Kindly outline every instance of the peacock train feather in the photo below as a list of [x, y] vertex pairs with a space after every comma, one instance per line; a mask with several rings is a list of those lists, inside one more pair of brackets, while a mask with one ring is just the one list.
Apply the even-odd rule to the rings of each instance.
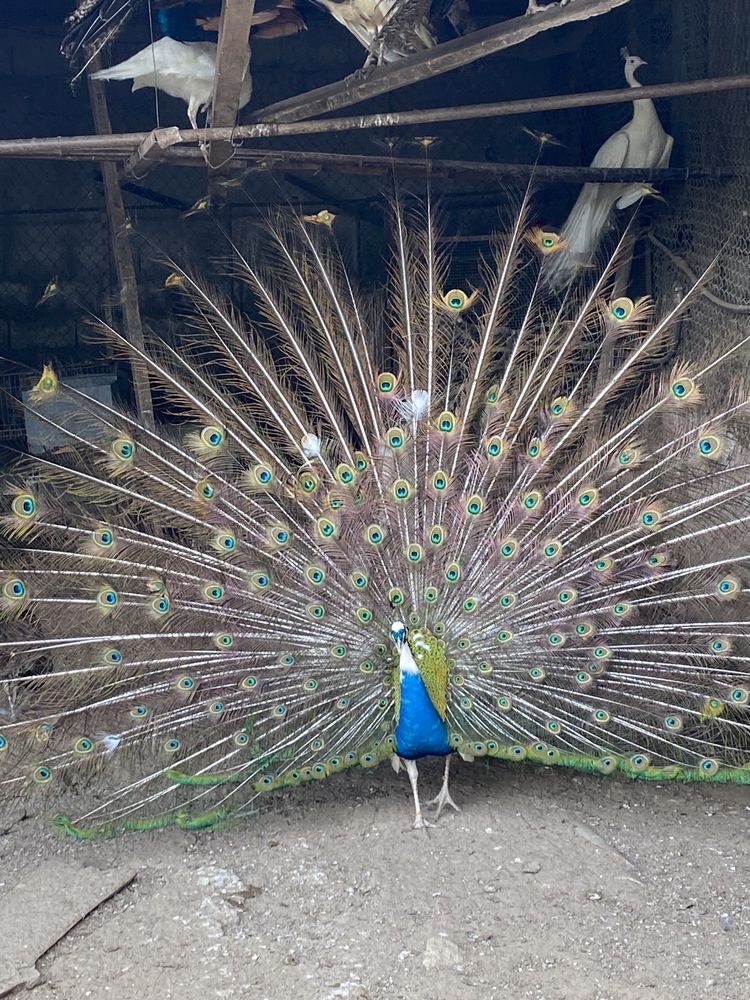
[[[737, 362], [750, 336], [716, 356], [666, 362], [672, 326], [688, 305], [614, 296], [618, 255], [555, 306], [545, 297], [526, 195], [479, 288], [452, 289], [430, 211], [419, 219], [395, 206], [392, 281], [377, 311], [360, 299], [340, 262], [331, 228], [272, 222], [266, 247], [256, 261], [235, 249], [234, 269], [255, 298], [250, 319], [177, 264], [167, 280], [189, 315], [178, 343], [152, 335], [141, 352], [108, 326], [102, 334], [147, 375], [164, 421], [152, 429], [126, 409], [88, 398], [46, 366], [26, 405], [35, 418], [65, 434], [67, 444], [42, 457], [20, 459], [4, 485], [0, 563], [0, 800], [42, 795], [60, 828], [77, 837], [165, 827], [211, 828], [254, 809], [261, 794], [389, 760], [408, 769], [421, 826], [416, 760], [427, 754], [491, 757], [643, 778], [750, 782], [750, 673], [747, 586], [750, 467], [747, 457], [748, 399]], [[451, 804], [447, 771], [437, 810]]]

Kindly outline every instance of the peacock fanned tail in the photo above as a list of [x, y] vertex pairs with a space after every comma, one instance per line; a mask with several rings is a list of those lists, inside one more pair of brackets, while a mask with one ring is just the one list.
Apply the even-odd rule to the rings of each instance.
[[162, 421], [152, 430], [130, 412], [89, 398], [46, 367], [25, 408], [67, 440], [50, 455], [20, 460], [5, 485], [0, 558], [0, 799], [42, 795], [60, 827], [79, 837], [168, 826], [209, 828], [253, 810], [260, 795], [393, 756], [399, 679], [390, 623], [401, 618], [432, 649], [443, 642], [450, 675], [444, 712], [451, 745], [465, 757], [491, 756], [638, 777], [750, 782], [750, 675], [746, 575], [748, 548], [747, 392], [737, 381], [740, 342], [718, 356], [663, 364], [672, 326], [688, 300], [666, 308], [613, 295], [619, 249], [597, 277], [554, 304], [545, 298], [525, 200], [508, 234], [498, 242], [481, 291], [445, 288], [449, 268], [429, 214], [416, 222], [395, 206], [392, 281], [377, 312], [359, 300], [336, 252], [333, 236], [296, 223], [273, 222], [259, 263], [236, 250], [234, 268], [255, 296], [252, 320], [176, 264], [167, 282], [190, 308], [177, 343], [153, 335], [141, 353], [110, 327], [102, 333], [148, 377]]

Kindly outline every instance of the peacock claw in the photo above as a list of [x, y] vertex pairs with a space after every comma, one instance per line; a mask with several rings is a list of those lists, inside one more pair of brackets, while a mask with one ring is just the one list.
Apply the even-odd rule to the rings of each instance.
[[424, 818], [421, 813], [416, 816], [413, 826], [413, 829], [423, 829], [427, 830], [430, 828], [435, 828], [436, 824]]
[[461, 809], [453, 800], [446, 786], [444, 786], [435, 798], [428, 803], [428, 805], [437, 807], [434, 816], [435, 820], [439, 819], [442, 811], [448, 805], [457, 812], [461, 812]]

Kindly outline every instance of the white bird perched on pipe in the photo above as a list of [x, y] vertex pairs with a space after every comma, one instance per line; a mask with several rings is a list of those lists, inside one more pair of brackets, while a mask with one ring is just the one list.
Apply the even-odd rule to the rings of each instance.
[[[584, 185], [576, 202], [559, 233], [559, 249], [548, 257], [545, 277], [550, 286], [559, 288], [566, 284], [580, 268], [591, 264], [602, 237], [609, 223], [613, 208], [624, 210], [637, 202], [644, 194], [644, 185], [640, 183], [589, 183]], [[591, 163], [591, 167], [608, 168], [661, 168], [669, 165], [674, 140], [663, 128], [651, 99], [634, 100], [633, 116], [627, 125], [610, 136], [600, 148]], [[625, 48], [620, 51], [625, 61], [625, 77], [630, 88], [642, 87], [635, 77], [636, 70], [647, 63], [638, 56], [631, 56]]]

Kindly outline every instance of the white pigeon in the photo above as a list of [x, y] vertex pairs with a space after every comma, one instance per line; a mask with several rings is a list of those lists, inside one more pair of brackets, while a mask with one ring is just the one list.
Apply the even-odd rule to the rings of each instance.
[[[180, 42], [166, 35], [123, 62], [91, 74], [93, 79], [108, 80], [120, 80], [133, 79], [132, 91], [155, 87], [168, 95], [184, 100], [188, 106], [187, 114], [192, 127], [197, 129], [197, 113], [208, 110], [212, 101], [216, 71], [217, 45], [212, 42]], [[241, 87], [239, 107], [243, 107], [249, 102], [251, 94], [251, 82], [246, 66]]]
[[[547, 258], [545, 279], [550, 286], [558, 288], [567, 283], [580, 268], [591, 264], [600, 241], [608, 226], [613, 208], [624, 210], [637, 202], [644, 194], [644, 185], [640, 183], [586, 183], [559, 234], [561, 248]], [[633, 115], [629, 123], [606, 140], [591, 162], [591, 167], [614, 168], [661, 168], [669, 165], [674, 140], [663, 128], [651, 99], [634, 100]], [[631, 55], [623, 48], [626, 81], [632, 89], [643, 86], [634, 78], [638, 67], [648, 64], [642, 59]]]

